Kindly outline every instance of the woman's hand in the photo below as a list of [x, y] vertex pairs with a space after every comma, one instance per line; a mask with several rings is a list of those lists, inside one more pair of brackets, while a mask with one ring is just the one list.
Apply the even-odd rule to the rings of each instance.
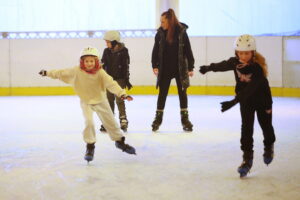
[[188, 74], [191, 78], [194, 74], [194, 72], [193, 71], [189, 71]]
[[157, 77], [159, 72], [158, 68], [153, 68], [153, 72]]

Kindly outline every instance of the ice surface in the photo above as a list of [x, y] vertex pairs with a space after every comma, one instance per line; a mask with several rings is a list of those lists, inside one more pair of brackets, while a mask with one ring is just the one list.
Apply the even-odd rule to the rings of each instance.
[[[70, 200], [76, 199], [89, 200], [94, 199], [107, 200], [204, 200], [236, 200], [240, 199], [251, 200], [274, 200], [278, 199], [300, 200], [300, 98], [274, 98], [273, 123], [277, 138], [275, 149], [275, 159], [267, 168], [262, 159], [263, 147], [261, 130], [256, 120], [254, 133], [255, 147], [255, 155], [253, 167], [248, 177], [241, 180], [236, 170], [241, 162], [241, 152], [239, 148], [240, 127], [239, 105], [224, 113], [220, 112], [220, 102], [232, 98], [217, 96], [189, 96], [190, 119], [194, 125], [194, 133], [186, 133], [182, 131], [180, 120], [178, 96], [169, 96], [167, 100], [163, 123], [158, 133], [151, 133], [151, 123], [154, 118], [157, 96], [134, 96], [134, 101], [126, 103], [129, 123], [129, 128], [126, 134], [127, 142], [135, 147], [137, 151], [137, 156], [126, 154], [115, 148], [114, 144], [107, 135], [98, 132], [94, 161], [88, 165], [83, 159], [85, 148], [81, 133], [84, 125], [78, 98], [74, 96], [46, 96], [42, 97], [0, 97], [0, 200], [26, 200], [30, 199], [57, 200], [63, 199]], [[95, 114], [95, 126], [99, 131], [100, 123]]]

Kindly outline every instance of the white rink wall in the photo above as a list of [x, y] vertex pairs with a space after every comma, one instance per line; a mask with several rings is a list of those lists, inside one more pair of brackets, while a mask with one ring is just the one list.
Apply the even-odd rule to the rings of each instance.
[[[79, 39], [0, 39], [0, 87], [28, 87], [67, 86], [63, 82], [47, 79], [43, 79], [37, 74], [42, 68], [47, 70], [70, 67], [78, 64], [79, 56], [81, 49], [87, 46], [97, 47], [102, 54], [106, 42], [99, 38], [81, 38]], [[261, 36], [256, 38], [257, 46], [258, 51], [265, 56], [269, 66], [269, 79], [271, 87], [285, 87], [300, 88], [300, 82], [298, 78], [300, 76], [300, 37]], [[195, 75], [191, 80], [191, 85], [212, 86], [234, 86], [234, 78], [231, 72], [221, 73], [213, 73], [203, 76], [198, 71], [200, 65], [221, 61], [234, 55], [233, 48], [233, 42], [236, 37], [190, 37], [191, 44], [195, 59]], [[123, 41], [129, 50], [131, 61], [130, 67], [131, 77], [131, 81], [133, 85], [155, 85], [156, 79], [152, 72], [151, 63], [151, 54], [154, 42], [154, 37], [146, 38], [124, 38]], [[176, 83], [173, 80], [172, 84]]]

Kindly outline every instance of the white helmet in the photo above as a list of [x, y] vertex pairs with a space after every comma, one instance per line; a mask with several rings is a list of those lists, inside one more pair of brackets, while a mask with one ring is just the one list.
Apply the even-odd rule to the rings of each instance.
[[79, 57], [88, 56], [95, 56], [99, 58], [99, 54], [100, 56], [98, 49], [91, 47], [86, 47], [88, 48], [84, 48], [81, 53], [81, 56]]
[[256, 50], [256, 45], [254, 37], [250, 35], [246, 34], [244, 35], [240, 35], [242, 36], [237, 37], [234, 43], [234, 49], [237, 51], [252, 51]]
[[105, 34], [103, 38], [105, 40], [112, 41], [116, 40], [114, 41], [120, 42], [120, 35], [119, 31], [111, 30], [113, 31], [107, 31]]

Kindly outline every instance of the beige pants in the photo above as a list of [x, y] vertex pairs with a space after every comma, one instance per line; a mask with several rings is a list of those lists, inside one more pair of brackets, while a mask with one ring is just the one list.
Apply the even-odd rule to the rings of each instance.
[[81, 106], [85, 120], [85, 128], [83, 132], [83, 138], [86, 143], [95, 143], [96, 141], [96, 136], [94, 124], [93, 119], [93, 112], [96, 112], [99, 118], [106, 129], [110, 137], [113, 141], [117, 141], [121, 139], [123, 136], [122, 134], [119, 126], [115, 119], [109, 104], [107, 100], [104, 100], [104, 101], [98, 104], [87, 104], [81, 101]]

